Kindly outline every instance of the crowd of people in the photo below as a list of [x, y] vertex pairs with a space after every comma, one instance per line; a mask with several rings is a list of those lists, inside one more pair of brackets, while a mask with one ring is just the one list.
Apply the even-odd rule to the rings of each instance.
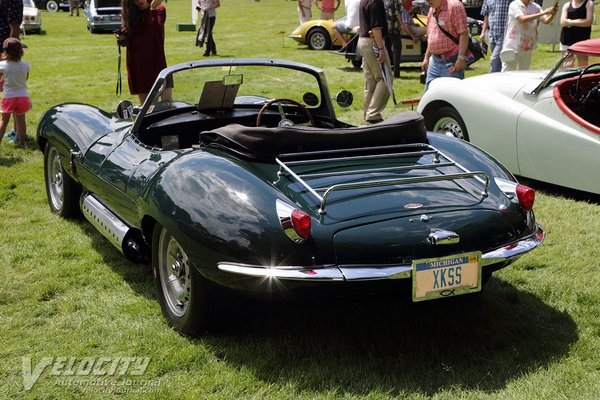
[[[401, 36], [408, 35], [415, 43], [422, 40], [411, 27], [412, 18], [410, 12], [413, 0], [344, 0], [345, 15], [335, 21], [333, 29], [337, 41], [344, 49], [350, 32], [358, 28], [357, 47], [363, 58], [362, 67], [364, 74], [364, 120], [368, 123], [377, 123], [383, 120], [382, 113], [388, 102], [391, 76], [384, 76], [386, 69], [393, 72], [393, 78], [399, 78], [402, 47]], [[533, 0], [484, 0], [480, 13], [484, 18], [480, 41], [489, 41], [490, 53], [490, 72], [528, 69], [537, 43], [539, 23], [550, 24], [558, 12], [558, 2], [545, 9]], [[127, 48], [126, 65], [130, 94], [138, 96], [140, 103], [144, 102], [159, 72], [167, 66], [164, 48], [166, 12], [161, 0], [122, 0], [122, 29], [116, 34], [118, 42]], [[31, 107], [26, 82], [29, 72], [29, 64], [22, 60], [24, 46], [19, 39], [23, 10], [22, 0], [4, 0], [0, 12], [0, 42], [3, 46], [0, 62], [0, 87], [3, 91], [0, 135], [20, 147], [25, 147], [27, 142], [25, 114]], [[466, 66], [469, 37], [466, 12], [461, 0], [427, 0], [429, 7], [426, 26], [427, 45], [421, 67], [426, 75], [424, 91], [437, 77], [452, 77], [463, 79]], [[590, 38], [593, 19], [593, 0], [570, 0], [562, 7], [560, 19], [561, 30], [560, 45], [563, 51], [576, 42]], [[205, 48], [204, 57], [217, 55], [213, 32], [216, 20], [216, 9], [220, 7], [220, 0], [197, 0], [197, 9], [203, 14], [197, 37], [197, 45]], [[315, 5], [320, 11], [320, 19], [334, 19], [341, 0], [296, 0], [300, 24], [312, 19], [311, 6]], [[161, 96], [165, 99], [170, 99], [172, 82], [168, 82]], [[5, 134], [12, 114], [15, 128]], [[580, 64], [586, 63], [586, 59], [578, 59]]]
[[[411, 0], [347, 0], [345, 4], [346, 16], [336, 20], [333, 30], [338, 42], [345, 48], [347, 42], [346, 35], [353, 27], [348, 24], [354, 9], [359, 10], [360, 18], [358, 22], [360, 37], [357, 45], [363, 57], [363, 67], [365, 81], [364, 108], [365, 121], [369, 123], [381, 121], [381, 112], [385, 107], [388, 97], [380, 64], [392, 69], [395, 78], [399, 77], [402, 46], [401, 35], [408, 35], [416, 42], [417, 38], [409, 27]], [[545, 9], [533, 0], [484, 0], [480, 11], [484, 19], [480, 40], [483, 44], [489, 40], [490, 56], [490, 73], [494, 72], [529, 69], [533, 53], [537, 46], [539, 23], [551, 24], [558, 12], [558, 2]], [[430, 7], [427, 17], [427, 45], [422, 64], [424, 79], [424, 90], [428, 89], [430, 82], [439, 77], [454, 77], [462, 80], [468, 61], [469, 31], [465, 7], [460, 0], [426, 0]], [[593, 0], [570, 0], [562, 7], [560, 21], [561, 28], [560, 45], [563, 51], [576, 42], [590, 38], [593, 19]], [[310, 17], [311, 0], [298, 0], [298, 10], [301, 23]], [[585, 64], [586, 59], [578, 61]]]

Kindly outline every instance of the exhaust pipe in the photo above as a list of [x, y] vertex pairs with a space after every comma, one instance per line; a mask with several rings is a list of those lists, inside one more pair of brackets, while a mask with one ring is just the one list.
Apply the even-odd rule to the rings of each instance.
[[80, 203], [80, 207], [85, 218], [104, 236], [130, 260], [139, 263], [148, 261], [145, 243], [137, 230], [132, 229], [123, 222], [113, 213], [94, 197], [92, 195], [84, 193], [81, 198]]

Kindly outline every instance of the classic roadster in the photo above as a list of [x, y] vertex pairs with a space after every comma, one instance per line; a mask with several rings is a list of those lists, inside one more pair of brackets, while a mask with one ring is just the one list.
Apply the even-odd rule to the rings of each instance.
[[467, 140], [488, 151], [516, 175], [600, 195], [600, 111], [600, 39], [591, 39], [573, 44], [550, 71], [519, 71], [481, 75], [462, 80], [444, 78], [433, 81], [419, 103], [418, 110], [424, 115], [427, 128], [435, 132], [448, 134]]
[[[81, 213], [129, 259], [152, 264], [159, 302], [169, 324], [182, 333], [195, 334], [211, 326], [225, 293], [322, 293], [392, 290], [415, 301], [443, 298], [480, 291], [492, 273], [541, 244], [545, 233], [533, 218], [534, 190], [519, 184], [505, 168], [486, 153], [463, 140], [426, 132], [421, 115], [415, 112], [401, 114], [370, 126], [352, 126], [337, 120], [323, 71], [301, 63], [260, 59], [233, 59], [190, 62], [163, 69], [141, 110], [124, 99], [115, 115], [86, 104], [67, 103], [54, 106], [43, 115], [38, 127], [38, 145], [43, 152], [46, 189], [51, 211], [66, 218]], [[353, 96], [342, 90], [335, 98], [340, 106], [350, 105]]]

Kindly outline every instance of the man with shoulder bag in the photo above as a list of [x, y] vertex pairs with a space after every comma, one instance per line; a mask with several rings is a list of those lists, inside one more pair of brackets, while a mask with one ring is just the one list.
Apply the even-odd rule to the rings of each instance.
[[430, 7], [427, 22], [427, 33], [428, 43], [421, 69], [426, 72], [425, 92], [431, 81], [439, 77], [454, 77], [460, 79], [464, 79], [464, 70], [467, 65], [467, 53], [469, 42], [467, 19], [465, 8], [460, 0], [426, 0]]

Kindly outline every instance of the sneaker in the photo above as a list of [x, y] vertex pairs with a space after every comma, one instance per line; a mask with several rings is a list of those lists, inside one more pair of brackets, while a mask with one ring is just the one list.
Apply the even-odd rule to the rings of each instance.
[[[19, 140], [15, 133], [15, 135], [7, 142], [10, 144], [18, 144], [19, 142]], [[32, 141], [30, 137], [27, 134], [25, 138], [25, 143], [29, 143]]]
[[8, 131], [10, 132], [5, 133], [3, 137], [6, 138], [11, 138], [15, 136], [16, 136], [16, 132], [13, 130]]

